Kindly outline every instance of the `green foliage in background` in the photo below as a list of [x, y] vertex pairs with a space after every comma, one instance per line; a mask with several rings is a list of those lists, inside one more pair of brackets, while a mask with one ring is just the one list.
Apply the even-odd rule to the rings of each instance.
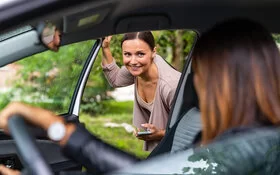
[[89, 76], [88, 79], [85, 90], [83, 94], [83, 95], [81, 103], [81, 112], [84, 112], [92, 115], [101, 114], [105, 112], [106, 112], [105, 106], [101, 103], [102, 101], [110, 99], [106, 92], [112, 89], [105, 78], [105, 77], [102, 70], [101, 63], [101, 55], [99, 54], [96, 60]]
[[197, 35], [196, 32], [189, 30], [166, 30], [162, 31], [154, 31], [153, 33], [157, 47], [157, 52], [170, 63], [178, 70], [181, 71], [183, 67], [185, 60], [194, 44]]
[[107, 108], [107, 113], [93, 117], [87, 114], [83, 113], [80, 116], [80, 121], [85, 123], [86, 127], [89, 131], [97, 136], [104, 141], [122, 150], [130, 153], [142, 159], [146, 158], [149, 154], [149, 152], [143, 151], [142, 147], [143, 145], [143, 141], [137, 139], [132, 133], [128, 133], [123, 127], [113, 127], [115, 128], [105, 127], [105, 123], [111, 122], [119, 124], [124, 123], [131, 124], [132, 122], [133, 101], [119, 102], [112, 100], [108, 100], [103, 103]]
[[0, 98], [0, 110], [4, 108], [11, 100], [12, 97], [13, 99], [13, 94], [11, 93], [1, 93]]

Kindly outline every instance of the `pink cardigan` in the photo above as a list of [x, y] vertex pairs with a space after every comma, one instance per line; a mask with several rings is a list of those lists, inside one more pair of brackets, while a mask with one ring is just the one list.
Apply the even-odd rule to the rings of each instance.
[[[139, 104], [136, 97], [137, 87], [135, 87], [135, 95], [133, 116], [133, 123], [136, 127], [141, 128], [141, 124], [146, 123], [150, 123], [154, 125], [159, 129], [165, 129], [169, 118], [169, 114], [174, 95], [181, 75], [181, 73], [172, 68], [163, 58], [158, 55], [154, 58], [154, 62], [158, 69], [158, 75], [159, 79], [157, 85], [154, 103], [153, 109], [150, 114], [147, 110], [142, 108]], [[130, 85], [135, 83], [136, 78], [129, 73], [129, 72], [124, 65], [120, 69], [115, 62], [114, 60], [111, 64], [103, 65], [103, 71], [109, 83], [113, 87], [122, 87]], [[152, 151], [160, 141], [146, 141], [144, 145], [144, 150], [148, 151]]]

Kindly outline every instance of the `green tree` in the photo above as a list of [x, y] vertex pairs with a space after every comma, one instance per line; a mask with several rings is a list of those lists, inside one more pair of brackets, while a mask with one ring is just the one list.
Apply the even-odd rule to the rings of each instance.
[[189, 53], [194, 44], [197, 35], [196, 32], [189, 30], [166, 30], [164, 31], [159, 31], [153, 32], [154, 34], [157, 45], [158, 50], [157, 48], [158, 53], [168, 61], [172, 65], [178, 70], [181, 71], [183, 67], [185, 60], [186, 57]]

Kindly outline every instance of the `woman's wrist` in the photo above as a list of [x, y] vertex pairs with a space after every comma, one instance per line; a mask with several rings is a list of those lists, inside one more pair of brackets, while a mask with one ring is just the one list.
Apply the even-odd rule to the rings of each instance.
[[162, 129], [158, 131], [158, 135], [157, 139], [160, 140], [165, 136], [165, 130], [162, 130]]
[[64, 119], [60, 117], [57, 116], [51, 120], [46, 126], [46, 128], [44, 128], [47, 132], [48, 133], [48, 137], [53, 141], [58, 143], [62, 146], [64, 146], [68, 141], [73, 132], [76, 130], [76, 125], [72, 123], [66, 123]]
[[107, 48], [103, 48], [102, 51], [103, 53], [103, 57], [102, 61], [103, 65], [112, 63], [113, 61], [112, 53], [111, 52], [109, 47]]
[[62, 123], [60, 124], [64, 125], [65, 131], [63, 138], [59, 141], [57, 142], [61, 145], [65, 145], [67, 142], [72, 133], [75, 131], [76, 127], [74, 124], [70, 123], [69, 124], [65, 122], [64, 118], [60, 117], [49, 111], [39, 108], [35, 107], [34, 110], [29, 110], [32, 111], [36, 114], [38, 114], [38, 117], [33, 117], [33, 122], [46, 131], [48, 131], [51, 126], [52, 125], [56, 123]]
[[111, 47], [102, 47], [103, 54], [110, 54], [111, 53], [110, 48]]

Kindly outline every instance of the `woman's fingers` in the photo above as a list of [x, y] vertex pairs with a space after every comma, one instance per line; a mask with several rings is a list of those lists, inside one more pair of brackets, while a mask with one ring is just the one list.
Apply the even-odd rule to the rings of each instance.
[[0, 128], [4, 129], [4, 131], [8, 133], [8, 121], [9, 117], [10, 117], [15, 114], [21, 114], [22, 112], [22, 108], [21, 104], [16, 102], [12, 102], [3, 109], [0, 114]]
[[5, 132], [8, 132], [8, 119], [14, 115], [15, 114], [17, 114], [22, 117], [27, 121], [36, 126], [46, 129], [55, 121], [59, 121], [63, 122], [63, 119], [57, 116], [51, 112], [43, 109], [42, 108], [34, 107], [22, 103], [16, 102], [12, 102], [0, 112], [0, 128], [4, 129]]
[[140, 130], [140, 128], [135, 128], [133, 132], [133, 135], [137, 137], [138, 137], [137, 131], [138, 133]]
[[109, 43], [111, 40], [112, 36], [108, 36], [107, 38]]
[[147, 123], [141, 124], [142, 127], [147, 128], [147, 130], [148, 130], [152, 133], [148, 135], [145, 135], [137, 136], [138, 139], [147, 141], [152, 140], [161, 140], [162, 138], [162, 136], [163, 138], [165, 134], [165, 130], [161, 129], [158, 129], [155, 125]]
[[152, 124], [146, 123], [145, 124], [141, 124], [142, 127], [147, 128], [147, 130], [151, 130], [149, 131], [154, 132], [158, 129]]
[[0, 165], [0, 174], [3, 175], [20, 175], [20, 172], [19, 171], [8, 168], [3, 165]]
[[110, 43], [112, 36], [108, 36], [106, 37], [105, 37], [102, 43], [102, 47], [104, 48], [108, 48], [110, 45]]

